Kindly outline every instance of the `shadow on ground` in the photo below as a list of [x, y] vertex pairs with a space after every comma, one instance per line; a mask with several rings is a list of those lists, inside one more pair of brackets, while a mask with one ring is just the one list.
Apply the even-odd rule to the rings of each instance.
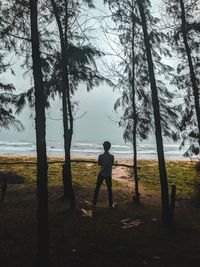
[[1, 170], [0, 173], [0, 183], [5, 177], [7, 181], [7, 184], [23, 184], [25, 183], [25, 179], [21, 176], [17, 175], [17, 174], [12, 172], [4, 171]]
[[[94, 215], [92, 212], [91, 205], [94, 188], [90, 186], [81, 186], [75, 183], [76, 207], [74, 211], [70, 210], [67, 202], [58, 200], [62, 192], [62, 186], [49, 186], [49, 223], [50, 241], [49, 246], [51, 265], [53, 267], [76, 266], [103, 267], [156, 266], [198, 266], [199, 260], [200, 243], [199, 239], [200, 233], [200, 228], [199, 223], [200, 217], [199, 210], [191, 206], [189, 202], [184, 205], [176, 207], [176, 219], [173, 226], [168, 227], [161, 222], [160, 217], [161, 212], [160, 208], [160, 193], [146, 192], [141, 195], [141, 205], [132, 204], [132, 191], [127, 189], [113, 188], [115, 206], [112, 210], [108, 208], [106, 187], [103, 185], [100, 192], [98, 204]], [[37, 241], [37, 235], [36, 212], [37, 205], [36, 196], [36, 185], [23, 185], [23, 180], [19, 177], [13, 178], [9, 175], [10, 183], [5, 201], [0, 207], [0, 236], [1, 266], [7, 267], [12, 266], [34, 266], [35, 260]]]

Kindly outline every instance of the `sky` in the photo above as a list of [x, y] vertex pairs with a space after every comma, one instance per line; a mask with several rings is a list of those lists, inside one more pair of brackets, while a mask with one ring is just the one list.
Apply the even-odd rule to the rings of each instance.
[[[123, 129], [119, 127], [116, 122], [121, 114], [116, 114], [113, 109], [113, 106], [116, 100], [119, 96], [119, 92], [115, 91], [110, 87], [105, 84], [95, 88], [88, 93], [83, 85], [79, 89], [75, 94], [74, 99], [80, 101], [78, 116], [79, 118], [75, 119], [73, 141], [101, 142], [105, 140], [109, 140], [115, 143], [124, 143], [123, 138]], [[26, 107], [18, 118], [21, 120], [25, 128], [23, 132], [18, 132], [10, 128], [10, 130], [1, 130], [0, 134], [0, 138], [4, 140], [24, 140], [35, 141], [34, 116], [30, 117], [33, 111]], [[51, 110], [47, 112], [47, 140], [61, 140], [63, 137], [61, 114], [61, 101], [58, 99], [52, 103]], [[23, 75], [23, 71], [20, 67], [20, 59], [15, 59], [16, 62], [14, 68], [17, 76], [12, 76], [7, 73], [3, 80], [11, 80], [16, 87], [18, 92], [22, 92], [31, 87], [32, 81], [30, 76], [24, 77]], [[106, 51], [108, 47], [106, 41], [105, 37], [101, 31], [99, 23], [96, 22], [94, 34], [97, 38], [94, 42], [101, 48]], [[96, 3], [98, 8], [104, 10], [103, 1], [98, 0]], [[93, 10], [91, 14], [95, 15], [102, 14], [101, 10]], [[104, 70], [102, 63], [100, 63], [101, 70]], [[86, 114], [81, 117], [84, 112]], [[111, 61], [115, 59], [110, 59]]]
[[[74, 130], [74, 141], [95, 141], [100, 142], [105, 139], [112, 140], [116, 142], [122, 142], [123, 129], [119, 128], [116, 122], [117, 116], [113, 110], [114, 103], [119, 95], [118, 93], [113, 92], [113, 89], [106, 85], [101, 85], [88, 92], [84, 86], [75, 93], [74, 100], [79, 100], [79, 109], [75, 117]], [[24, 132], [18, 132], [11, 128], [8, 130], [1, 130], [0, 134], [0, 138], [4, 140], [12, 140], [12, 139], [33, 141], [35, 139], [34, 120], [33, 111], [29, 107], [25, 107], [21, 114], [17, 118], [21, 120], [25, 128]], [[61, 100], [57, 98], [56, 100], [51, 102], [51, 109], [46, 111], [47, 123], [47, 140], [59, 140], [63, 137], [61, 109]], [[30, 85], [28, 78], [23, 79], [21, 71], [14, 77], [13, 82], [18, 89], [18, 91], [25, 91]]]
[[[80, 86], [79, 90], [75, 93], [74, 100], [79, 100], [79, 111], [77, 116], [82, 118], [75, 118], [73, 141], [103, 142], [101, 140], [114, 140], [114, 142], [119, 143], [124, 142], [122, 137], [123, 131], [113, 120], [117, 120], [116, 114], [114, 113], [113, 108], [114, 103], [119, 96], [119, 92], [113, 92], [112, 88], [105, 84], [93, 89], [92, 91], [88, 92], [84, 86]], [[18, 132], [12, 128], [8, 130], [1, 130], [0, 134], [0, 138], [4, 140], [27, 140], [32, 141], [35, 139], [34, 116], [30, 117], [33, 113], [27, 106], [17, 118], [21, 120], [25, 129], [23, 132]], [[63, 138], [63, 132], [61, 116], [61, 101], [57, 98], [56, 101], [52, 101], [51, 110], [47, 111], [47, 140], [59, 140]], [[16, 58], [14, 66], [13, 66], [16, 76], [10, 75], [10, 72], [3, 76], [3, 81], [12, 82], [15, 86], [18, 93], [25, 91], [30, 87], [33, 81], [29, 75], [24, 77], [23, 71], [20, 67], [20, 59]], [[100, 25], [95, 25], [94, 35], [99, 36]], [[99, 14], [99, 11], [92, 10], [93, 14]], [[99, 41], [95, 40], [95, 45], [100, 46]], [[103, 8], [103, 5], [99, 5], [97, 0], [98, 8]], [[86, 114], [81, 117], [84, 112]]]

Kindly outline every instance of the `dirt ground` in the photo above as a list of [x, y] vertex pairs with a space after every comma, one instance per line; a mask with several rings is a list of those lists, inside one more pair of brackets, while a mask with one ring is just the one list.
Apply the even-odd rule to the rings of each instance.
[[[76, 209], [73, 211], [69, 209], [68, 203], [59, 199], [62, 192], [62, 186], [49, 186], [49, 227], [50, 239], [49, 246], [51, 266], [56, 267], [61, 266], [78, 266], [104, 267], [120, 266], [125, 267], [134, 266], [200, 266], [200, 213], [199, 208], [194, 206], [190, 199], [179, 199], [176, 204], [175, 217], [174, 225], [167, 226], [161, 222], [161, 211], [160, 194], [156, 192], [140, 189], [141, 195], [141, 204], [132, 204], [133, 186], [133, 181], [129, 181], [122, 178], [128, 174], [123, 169], [114, 170], [113, 177], [126, 183], [126, 186], [113, 188], [113, 192], [115, 205], [113, 209], [108, 209], [106, 185], [102, 185], [95, 214], [92, 213], [91, 206], [94, 188], [87, 186], [80, 186], [80, 184], [74, 184], [76, 199]], [[25, 266], [35, 266], [35, 261], [37, 238], [36, 211], [36, 186], [16, 184], [9, 184], [7, 194], [4, 203], [0, 203], [0, 266], [4, 267]]]

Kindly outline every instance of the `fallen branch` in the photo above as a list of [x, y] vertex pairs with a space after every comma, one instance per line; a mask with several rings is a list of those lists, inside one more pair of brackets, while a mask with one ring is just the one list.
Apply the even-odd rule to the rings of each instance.
[[0, 165], [15, 165], [22, 164], [27, 165], [25, 164], [30, 165], [37, 165], [37, 163], [31, 162], [0, 162]]
[[[16, 165], [20, 164], [29, 165], [37, 165], [37, 163], [35, 162], [0, 162], [0, 165]], [[80, 163], [89, 163], [98, 164], [98, 162], [97, 161], [87, 160], [71, 160], [71, 162]], [[118, 166], [130, 168], [134, 168], [134, 166], [132, 165], [120, 164], [114, 163], [114, 166]], [[50, 161], [52, 162], [47, 162], [48, 165], [53, 164], [65, 164], [65, 162], [63, 161]], [[140, 169], [140, 167], [137, 168]]]

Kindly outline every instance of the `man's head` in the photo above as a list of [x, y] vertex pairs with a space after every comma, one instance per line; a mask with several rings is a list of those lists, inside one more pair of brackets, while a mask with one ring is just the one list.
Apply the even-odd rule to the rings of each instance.
[[111, 146], [111, 143], [109, 141], [105, 141], [103, 144], [103, 145], [105, 152], [108, 152]]

